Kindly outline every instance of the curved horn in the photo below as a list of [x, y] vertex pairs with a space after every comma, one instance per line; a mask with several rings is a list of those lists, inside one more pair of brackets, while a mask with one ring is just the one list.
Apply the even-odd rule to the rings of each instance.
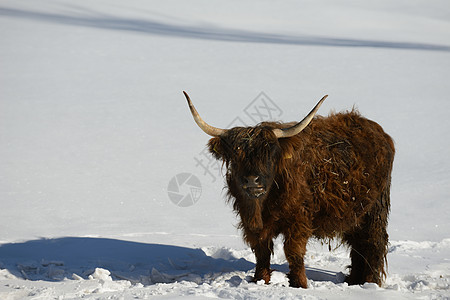
[[319, 108], [323, 102], [328, 96], [329, 95], [325, 95], [316, 105], [306, 117], [301, 121], [295, 125], [287, 128], [277, 129], [273, 129], [274, 134], [278, 138], [286, 138], [291, 137], [299, 133], [308, 126], [317, 112]]
[[202, 119], [193, 105], [188, 95], [184, 90], [183, 92], [186, 98], [191, 112], [195, 121], [200, 128], [207, 134], [214, 137], [218, 137], [226, 132], [226, 130], [214, 127], [208, 124]]

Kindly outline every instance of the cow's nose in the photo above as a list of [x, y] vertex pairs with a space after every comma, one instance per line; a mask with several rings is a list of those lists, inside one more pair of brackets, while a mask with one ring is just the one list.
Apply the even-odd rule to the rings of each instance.
[[259, 176], [244, 176], [244, 182], [247, 187], [256, 187], [260, 186], [260, 181]]

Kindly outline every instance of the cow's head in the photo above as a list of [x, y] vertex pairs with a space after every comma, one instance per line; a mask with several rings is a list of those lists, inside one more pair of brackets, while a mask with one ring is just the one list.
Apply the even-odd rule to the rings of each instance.
[[254, 127], [236, 127], [229, 129], [220, 129], [207, 124], [199, 115], [186, 92], [184, 92], [190, 109], [196, 123], [204, 132], [213, 137], [208, 144], [209, 150], [215, 158], [223, 161], [227, 167], [227, 181], [230, 194], [238, 201], [238, 208], [244, 223], [250, 224], [250, 227], [256, 230], [262, 228], [261, 211], [264, 202], [273, 186], [278, 184], [274, 181], [276, 167], [283, 155], [279, 140], [291, 137], [301, 132], [310, 122], [327, 96], [324, 96], [303, 120], [287, 128], [276, 128], [276, 123], [264, 122]]

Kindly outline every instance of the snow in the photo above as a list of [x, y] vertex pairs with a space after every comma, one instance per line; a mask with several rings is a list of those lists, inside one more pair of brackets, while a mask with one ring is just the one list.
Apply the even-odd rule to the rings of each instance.
[[[95, 0], [91, 1], [1, 0], [0, 5], [0, 193], [0, 299], [122, 299], [143, 298], [324, 299], [443, 299], [450, 298], [450, 189], [449, 134], [450, 20], [448, 0], [406, 0], [366, 2], [349, 0], [291, 1], [250, 0], [245, 2], [193, 0], [141, 1]], [[271, 285], [248, 283], [254, 271], [254, 256], [242, 241], [230, 206], [225, 203], [221, 172], [202, 155], [208, 138], [195, 126], [181, 91], [186, 90], [204, 118], [219, 128], [238, 123], [255, 124], [262, 115], [286, 121], [299, 120], [324, 94], [330, 94], [318, 114], [357, 108], [366, 116], [379, 122], [394, 139], [397, 147], [391, 194], [389, 273], [384, 285], [347, 286], [342, 280], [349, 264], [348, 249], [331, 244], [331, 249], [312, 239], [306, 257], [308, 290], [289, 288], [281, 239], [276, 240], [272, 266], [274, 270]], [[193, 174], [201, 183], [197, 201], [189, 207], [175, 205], [169, 198], [171, 180], [181, 173]], [[276, 114], [251, 114], [262, 102], [272, 104]], [[180, 186], [180, 193], [186, 193], [186, 186]], [[205, 171], [199, 163], [209, 164]]]

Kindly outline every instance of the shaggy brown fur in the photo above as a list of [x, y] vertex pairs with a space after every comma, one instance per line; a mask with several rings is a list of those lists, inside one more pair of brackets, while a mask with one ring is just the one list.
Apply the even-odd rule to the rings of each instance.
[[391, 173], [395, 151], [393, 141], [378, 124], [361, 116], [355, 111], [333, 114], [327, 117], [316, 117], [307, 128], [293, 137], [276, 139], [272, 128], [285, 128], [293, 124], [264, 122], [254, 127], [238, 127], [230, 129], [223, 136], [212, 138], [208, 143], [210, 152], [218, 159], [223, 161], [227, 168], [228, 195], [235, 211], [240, 216], [244, 239], [254, 251], [257, 263], [254, 281], [263, 280], [269, 284], [271, 274], [270, 259], [273, 249], [273, 239], [281, 233], [284, 237], [284, 249], [290, 269], [288, 276], [291, 286], [307, 288], [304, 261], [307, 242], [310, 237], [324, 239], [339, 238], [351, 247], [351, 273], [345, 280], [350, 284], [361, 284], [365, 282], [373, 282], [380, 285], [385, 274], [385, 265], [388, 246], [388, 235], [386, 230], [390, 208], [390, 198], [389, 194]]

